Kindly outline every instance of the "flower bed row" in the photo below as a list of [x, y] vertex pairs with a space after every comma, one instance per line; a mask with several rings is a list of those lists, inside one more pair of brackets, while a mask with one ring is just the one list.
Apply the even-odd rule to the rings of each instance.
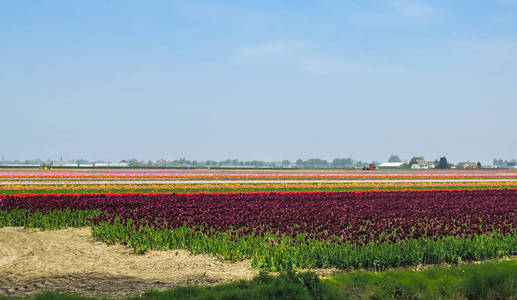
[[47, 171], [40, 170], [24, 171], [0, 170], [0, 178], [5, 180], [24, 179], [99, 179], [192, 179], [200, 180], [229, 179], [241, 179], [245, 180], [250, 179], [320, 179], [356, 179], [358, 180], [367, 179], [475, 179], [506, 178], [513, 179], [517, 178], [517, 172], [510, 170], [499, 171], [501, 170], [449, 171], [432, 170], [422, 171], [379, 171], [371, 172], [349, 171], [316, 171], [312, 172], [300, 171], [286, 171], [264, 172], [249, 171], [249, 170], [236, 172], [224, 171], [156, 171], [131, 171], [127, 170], [115, 171], [65, 171], [61, 170]]
[[217, 193], [163, 194], [85, 194], [0, 196], [0, 225], [17, 225], [54, 228], [72, 226], [93, 225], [92, 231], [97, 238], [112, 242], [123, 242], [141, 251], [153, 248], [185, 248], [196, 252], [213, 253], [229, 259], [253, 258], [256, 267], [279, 268], [287, 266], [314, 267], [335, 266], [339, 267], [384, 266], [486, 258], [514, 254], [517, 250], [517, 190], [463, 190], [459, 191], [354, 192]]
[[517, 182], [485, 182], [467, 183], [463, 182], [459, 183], [434, 183], [410, 183], [398, 184], [388, 183], [362, 184], [358, 183], [348, 184], [325, 184], [321, 183], [301, 184], [194, 184], [118, 184], [70, 184], [14, 185], [0, 185], [0, 194], [8, 195], [23, 194], [60, 194], [105, 193], [109, 192], [116, 193], [181, 193], [204, 192], [214, 193], [215, 192], [237, 192], [246, 193], [269, 192], [284, 192], [293, 191], [297, 192], [314, 191], [333, 191], [337, 192], [350, 191], [383, 191], [436, 190], [461, 190], [492, 189], [517, 189]]
[[97, 209], [103, 212], [96, 222], [120, 218], [122, 223], [131, 218], [138, 230], [140, 225], [153, 224], [158, 229], [179, 227], [185, 225], [206, 230], [225, 231], [231, 229], [240, 229], [242, 234], [261, 235], [266, 232], [292, 236], [302, 232], [319, 239], [357, 243], [425, 237], [462, 236], [496, 231], [503, 233], [512, 232], [517, 224], [517, 190], [474, 190], [470, 191], [451, 191], [369, 192], [365, 193], [337, 192], [237, 193], [150, 194], [104, 194], [5, 196], [0, 203], [0, 210], [19, 208], [44, 211], [68, 208], [74, 210]]

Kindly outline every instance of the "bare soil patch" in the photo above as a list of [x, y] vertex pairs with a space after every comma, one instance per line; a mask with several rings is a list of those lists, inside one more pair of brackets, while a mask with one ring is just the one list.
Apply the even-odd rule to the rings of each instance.
[[196, 285], [209, 286], [241, 279], [251, 279], [257, 272], [251, 269], [251, 261], [228, 262], [206, 255], [193, 255], [185, 250], [151, 251], [143, 255], [134, 254], [132, 249], [121, 245], [109, 246], [92, 238], [89, 228], [76, 229], [72, 228], [55, 231], [42, 231], [13, 227], [0, 228], [0, 295], [11, 296], [24, 296], [49, 291], [60, 292], [92, 296], [104, 296], [115, 297], [138, 294], [147, 290]]

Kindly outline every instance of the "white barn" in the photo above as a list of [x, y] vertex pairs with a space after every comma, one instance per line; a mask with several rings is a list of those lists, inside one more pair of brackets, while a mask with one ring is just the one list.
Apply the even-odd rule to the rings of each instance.
[[405, 162], [383, 162], [385, 163], [381, 163], [378, 167], [380, 169], [405, 169], [409, 167], [407, 163]]

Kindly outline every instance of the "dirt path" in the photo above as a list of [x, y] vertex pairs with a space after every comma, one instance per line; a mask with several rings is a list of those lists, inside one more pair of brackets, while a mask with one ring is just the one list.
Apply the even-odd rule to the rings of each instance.
[[210, 256], [192, 255], [187, 251], [182, 250], [160, 251], [151, 251], [143, 255], [134, 255], [132, 250], [121, 245], [109, 246], [104, 243], [92, 239], [89, 228], [58, 230], [60, 231], [43, 231], [31, 230], [15, 227], [0, 228], [0, 295], [11, 296], [24, 296], [47, 291], [52, 291], [94, 296], [108, 296], [112, 297], [137, 294], [150, 289], [161, 289], [179, 286], [194, 285], [212, 285], [242, 279], [251, 279], [256, 272], [250, 268], [250, 261], [233, 263], [220, 261]]

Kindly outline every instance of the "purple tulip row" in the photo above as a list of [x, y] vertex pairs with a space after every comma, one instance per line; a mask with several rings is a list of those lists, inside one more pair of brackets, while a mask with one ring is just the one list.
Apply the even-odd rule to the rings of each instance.
[[17, 208], [45, 211], [60, 209], [100, 209], [103, 213], [94, 222], [111, 221], [118, 216], [123, 221], [131, 218], [137, 226], [146, 225], [171, 228], [186, 225], [208, 232], [240, 229], [240, 235], [254, 234], [259, 235], [269, 232], [292, 236], [303, 233], [319, 239], [340, 242], [364, 243], [372, 241], [389, 241], [425, 237], [437, 238], [444, 236], [470, 236], [483, 233], [498, 232], [505, 234], [515, 233], [517, 225], [517, 190], [472, 190], [468, 191], [420, 191], [398, 192], [313, 192], [209, 194], [108, 194], [0, 196], [0, 210], [9, 210]]

